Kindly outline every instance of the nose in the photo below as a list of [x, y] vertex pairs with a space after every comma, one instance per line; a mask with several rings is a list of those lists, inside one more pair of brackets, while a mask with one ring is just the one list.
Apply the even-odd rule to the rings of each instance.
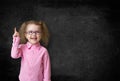
[[34, 31], [32, 35], [36, 35], [36, 31], [35, 33]]

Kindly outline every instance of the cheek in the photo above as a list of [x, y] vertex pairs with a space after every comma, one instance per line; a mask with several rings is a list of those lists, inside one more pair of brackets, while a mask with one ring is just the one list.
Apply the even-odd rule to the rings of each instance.
[[25, 34], [25, 36], [27, 39], [31, 37], [30, 36]]
[[41, 39], [41, 35], [37, 37], [39, 38], [40, 39]]
[[37, 36], [38, 40], [41, 40], [41, 36]]

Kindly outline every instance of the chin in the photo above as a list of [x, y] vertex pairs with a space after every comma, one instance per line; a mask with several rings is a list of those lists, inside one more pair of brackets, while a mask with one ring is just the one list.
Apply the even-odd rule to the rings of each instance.
[[32, 44], [36, 44], [38, 42], [29, 42]]

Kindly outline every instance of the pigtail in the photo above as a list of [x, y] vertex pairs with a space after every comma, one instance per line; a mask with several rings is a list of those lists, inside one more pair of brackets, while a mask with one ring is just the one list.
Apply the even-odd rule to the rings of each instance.
[[26, 40], [25, 35], [26, 25], [25, 21], [21, 26], [19, 30], [20, 38], [20, 44], [25, 44], [27, 42], [27, 38]]
[[41, 43], [44, 44], [42, 45], [46, 47], [48, 45], [50, 36], [47, 26], [45, 23], [46, 22], [41, 21], [38, 23], [41, 23], [42, 34]]

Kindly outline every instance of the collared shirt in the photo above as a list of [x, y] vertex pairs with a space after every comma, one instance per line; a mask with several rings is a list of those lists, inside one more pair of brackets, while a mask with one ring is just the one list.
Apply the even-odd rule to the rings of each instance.
[[19, 76], [19, 80], [22, 81], [51, 81], [51, 70], [50, 59], [49, 54], [46, 48], [40, 45], [40, 43], [39, 43], [32, 45], [32, 44], [28, 42], [25, 44], [20, 44], [19, 46], [20, 38], [18, 37], [14, 37], [13, 40], [11, 52], [11, 57], [15, 59], [20, 58], [21, 58], [21, 64]]

